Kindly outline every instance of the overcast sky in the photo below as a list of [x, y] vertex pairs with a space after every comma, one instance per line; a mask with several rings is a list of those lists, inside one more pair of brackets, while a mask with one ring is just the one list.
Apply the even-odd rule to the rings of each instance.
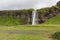
[[34, 9], [41, 8], [51, 6], [56, 4], [59, 0], [0, 0], [0, 10], [14, 10], [21, 9], [32, 8], [36, 8]]

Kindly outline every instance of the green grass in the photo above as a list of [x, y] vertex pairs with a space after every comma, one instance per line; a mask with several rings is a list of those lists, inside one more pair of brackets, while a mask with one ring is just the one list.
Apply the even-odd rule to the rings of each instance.
[[36, 30], [39, 29], [37, 30], [46, 29], [47, 30], [51, 28], [52, 29], [59, 29], [60, 27], [60, 25], [56, 25], [48, 24], [43, 24], [39, 25], [21, 25], [9, 26], [1, 26], [0, 24], [0, 30]]
[[50, 19], [43, 23], [44, 24], [60, 24], [60, 14], [59, 14], [54, 17]]
[[[3, 39], [4, 37], [5, 39], [6, 40], [6, 39], [11, 40], [49, 40], [51, 39], [47, 37], [51, 36], [51, 34], [56, 33], [54, 32], [60, 31], [60, 25], [54, 25], [48, 24], [50, 25], [44, 24], [41, 25], [22, 25], [10, 26], [0, 26], [0, 30], [19, 30], [28, 32], [29, 30], [29, 33], [27, 34], [23, 33], [25, 34], [16, 34], [6, 33], [0, 32], [0, 36], [1, 40], [5, 40]], [[33, 33], [30, 33], [31, 32]], [[35, 33], [37, 34], [34, 34]], [[12, 36], [12, 37], [11, 38], [11, 36]], [[10, 38], [11, 39], [9, 39], [9, 38]], [[1, 37], [2, 37], [2, 38], [1, 38]]]
[[15, 25], [19, 24], [19, 19], [18, 18], [6, 17], [0, 17], [0, 25]]
[[[60, 31], [60, 25], [54, 25], [48, 24], [50, 25], [44, 24], [40, 24], [42, 25], [21, 25], [9, 26], [0, 26], [0, 30], [19, 30], [23, 31], [21, 30], [28, 32], [29, 30], [29, 33], [27, 35], [26, 33], [22, 34], [17, 34], [19, 33], [15, 34], [11, 33], [6, 33], [0, 32], [0, 40], [50, 40], [50, 38], [48, 38], [50, 35], [58, 31]], [[31, 32], [33, 33], [30, 33]], [[35, 33], [37, 34], [34, 34]]]
[[12, 34], [4, 33], [0, 33], [0, 40], [48, 40], [48, 38], [41, 37], [37, 36], [30, 35], [20, 34]]

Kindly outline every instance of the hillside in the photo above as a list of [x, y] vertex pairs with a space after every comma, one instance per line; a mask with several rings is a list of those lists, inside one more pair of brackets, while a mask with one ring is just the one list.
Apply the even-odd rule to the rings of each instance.
[[58, 2], [57, 3], [55, 6], [49, 7], [38, 9], [37, 8], [36, 13], [37, 17], [35, 16], [36, 17], [38, 22], [37, 23], [39, 24], [33, 25], [32, 24], [32, 14], [33, 16], [32, 12], [35, 10], [33, 8], [31, 9], [15, 10], [6, 10], [0, 11], [0, 40], [60, 40], [60, 1]]
[[56, 3], [58, 4], [54, 5], [56, 6], [48, 7], [40, 9], [37, 10], [38, 14], [38, 20], [39, 24], [43, 23], [49, 19], [54, 17], [59, 14], [60, 14], [60, 1]]
[[49, 19], [42, 24], [60, 24], [60, 14], [56, 15], [56, 16]]

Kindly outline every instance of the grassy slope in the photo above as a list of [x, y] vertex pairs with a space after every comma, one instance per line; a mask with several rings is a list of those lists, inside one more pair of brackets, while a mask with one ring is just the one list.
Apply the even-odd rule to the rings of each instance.
[[43, 23], [44, 24], [60, 24], [60, 14], [59, 14], [54, 17], [50, 19]]
[[0, 17], [0, 25], [14, 25], [19, 24], [19, 19], [15, 18], [7, 17]]

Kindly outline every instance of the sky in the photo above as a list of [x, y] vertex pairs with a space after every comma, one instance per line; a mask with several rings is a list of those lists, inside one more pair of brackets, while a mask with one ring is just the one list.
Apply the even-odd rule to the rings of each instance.
[[54, 5], [56, 5], [56, 3], [60, 0], [0, 0], [0, 10], [17, 10], [21, 9], [19, 10], [23, 9], [27, 9], [31, 8], [38, 9], [46, 7], [50, 7]]

